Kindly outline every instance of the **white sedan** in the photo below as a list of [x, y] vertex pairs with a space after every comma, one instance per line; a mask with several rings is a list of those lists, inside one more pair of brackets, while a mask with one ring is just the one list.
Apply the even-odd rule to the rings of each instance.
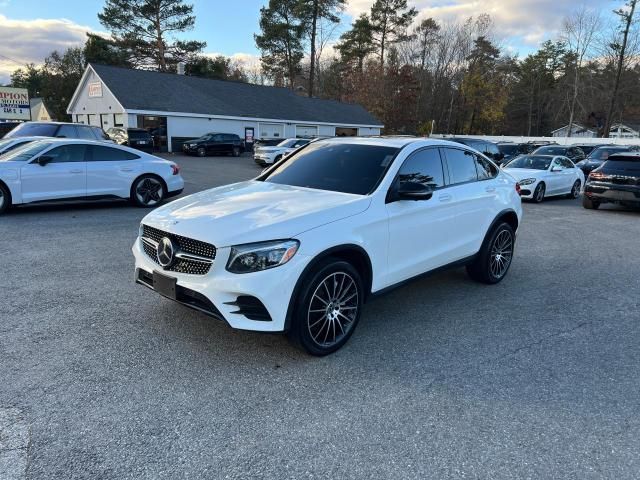
[[504, 166], [504, 171], [516, 179], [520, 187], [521, 198], [534, 200], [537, 204], [547, 197], [563, 195], [573, 199], [578, 197], [585, 180], [582, 170], [576, 167], [571, 160], [563, 156], [539, 155], [532, 154], [518, 157]]
[[254, 161], [260, 165], [263, 166], [275, 163], [285, 156], [292, 152], [298, 148], [307, 144], [312, 140], [310, 139], [293, 138], [284, 140], [275, 146], [257, 147], [254, 152]]
[[0, 214], [11, 206], [38, 202], [103, 199], [108, 198], [130, 199], [134, 204], [143, 207], [157, 206], [166, 198], [180, 194], [184, 186], [184, 182], [175, 163], [126, 147], [95, 141], [52, 138], [33, 142], [0, 156]]

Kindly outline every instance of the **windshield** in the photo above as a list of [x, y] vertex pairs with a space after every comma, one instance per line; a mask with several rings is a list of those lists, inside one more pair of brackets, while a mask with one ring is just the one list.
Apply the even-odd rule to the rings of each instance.
[[13, 141], [12, 139], [3, 139], [1, 140], [0, 141], [0, 150], [2, 150], [2, 149]]
[[606, 160], [611, 154], [619, 152], [627, 151], [630, 149], [626, 147], [601, 147], [594, 150], [589, 154], [588, 159], [591, 160]]
[[190, 141], [194, 142], [209, 141], [211, 137], [212, 136], [207, 134], [197, 138], [196, 138]]
[[267, 175], [264, 181], [273, 183], [355, 194], [364, 195], [371, 193], [382, 179], [387, 169], [400, 149], [395, 147], [329, 142], [316, 142], [305, 147]]
[[50, 137], [54, 136], [58, 126], [57, 124], [43, 123], [22, 123], [5, 135], [5, 138], [10, 138], [28, 136], [45, 136]]
[[522, 156], [515, 159], [507, 164], [506, 168], [521, 168], [526, 169], [547, 170], [551, 163], [553, 157], [539, 156], [535, 156], [530, 155], [526, 156]]
[[287, 139], [289, 140], [285, 140], [277, 144], [278, 147], [284, 147], [288, 148], [293, 147], [296, 142], [296, 140], [294, 139]]
[[515, 144], [499, 144], [497, 148], [501, 151], [500, 152], [506, 155], [514, 155], [518, 153], [520, 148], [519, 145]]
[[36, 142], [28, 143], [25, 145], [0, 156], [0, 161], [26, 161], [30, 160], [34, 156], [50, 146], [52, 142], [42, 141], [38, 141]]
[[563, 155], [563, 157], [566, 153], [566, 147], [556, 146], [544, 146], [535, 150], [534, 154], [545, 155]]

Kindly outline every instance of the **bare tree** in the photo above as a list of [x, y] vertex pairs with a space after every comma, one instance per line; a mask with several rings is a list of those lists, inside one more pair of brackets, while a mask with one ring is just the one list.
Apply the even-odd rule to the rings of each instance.
[[569, 120], [568, 124], [567, 137], [571, 136], [581, 79], [581, 72], [586, 58], [590, 52], [594, 44], [595, 36], [599, 30], [601, 23], [600, 14], [596, 11], [590, 10], [583, 6], [572, 16], [565, 18], [563, 25], [563, 32], [562, 39], [566, 44], [571, 55], [574, 69], [574, 76], [568, 100], [569, 112]]

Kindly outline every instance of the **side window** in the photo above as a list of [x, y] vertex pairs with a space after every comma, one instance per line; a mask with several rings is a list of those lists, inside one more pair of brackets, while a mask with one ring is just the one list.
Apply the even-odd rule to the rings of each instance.
[[100, 141], [109, 139], [108, 135], [106, 135], [102, 129], [98, 127], [91, 127], [91, 130], [95, 137], [93, 138]]
[[477, 171], [477, 175], [479, 180], [484, 180], [494, 178], [498, 173], [498, 169], [492, 163], [482, 156], [477, 155], [475, 156]]
[[78, 138], [90, 140], [95, 140], [95, 138], [92, 133], [90, 127], [78, 126], [80, 127], [77, 127], [78, 134]]
[[130, 152], [115, 148], [104, 146], [93, 145], [89, 146], [90, 152], [89, 157], [90, 161], [122, 161], [139, 159], [140, 157]]
[[555, 168], [562, 169], [564, 168], [559, 158], [555, 158], [552, 162], [552, 169]]
[[80, 144], [72, 144], [68, 145], [65, 145], [54, 148], [44, 154], [52, 158], [51, 163], [85, 162], [85, 157], [86, 145]]
[[416, 182], [435, 189], [444, 186], [444, 179], [443, 168], [439, 152], [437, 148], [430, 148], [413, 153], [403, 164], [399, 171], [398, 176], [400, 182]]
[[211, 140], [215, 142], [222, 142], [223, 140], [223, 136], [220, 134], [215, 134], [217, 135], [213, 135]]
[[77, 138], [78, 134], [77, 135], [76, 127], [72, 125], [61, 125], [57, 132], [56, 133], [56, 137], [67, 138]]
[[488, 154], [488, 156], [495, 159], [496, 158], [500, 155], [500, 151], [496, 145], [492, 143], [487, 143], [486, 146], [486, 150]]
[[564, 167], [570, 169], [574, 168], [574, 166], [570, 159], [564, 158], [560, 160], [562, 161], [561, 162]]
[[447, 161], [450, 180], [450, 184], [458, 184], [472, 181], [476, 181], [478, 177], [476, 168], [475, 155], [471, 152], [465, 150], [450, 148], [444, 148]]

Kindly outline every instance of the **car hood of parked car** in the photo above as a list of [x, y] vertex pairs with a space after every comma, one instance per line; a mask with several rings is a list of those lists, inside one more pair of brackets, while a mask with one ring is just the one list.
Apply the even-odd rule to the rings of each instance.
[[156, 209], [143, 219], [142, 223], [165, 231], [214, 244], [218, 248], [239, 244], [290, 238], [309, 230], [365, 211], [370, 204], [370, 197], [358, 195], [277, 184], [253, 180], [211, 189], [182, 198]]
[[534, 169], [516, 168], [508, 168], [508, 167], [502, 170], [507, 173], [513, 177], [517, 180], [522, 180], [526, 178], [531, 178], [536, 177], [546, 172], [545, 170]]

